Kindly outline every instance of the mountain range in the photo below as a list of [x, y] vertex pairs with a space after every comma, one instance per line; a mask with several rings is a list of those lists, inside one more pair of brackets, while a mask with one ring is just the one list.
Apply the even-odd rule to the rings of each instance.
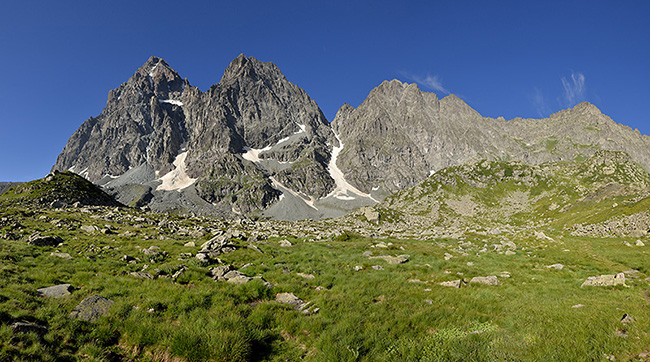
[[395, 193], [421, 183], [439, 170], [485, 159], [492, 161], [516, 161], [531, 165], [562, 161], [584, 161], [600, 150], [622, 151], [645, 169], [650, 169], [650, 137], [615, 122], [593, 105], [585, 102], [542, 119], [506, 119], [484, 117], [455, 95], [442, 98], [399, 80], [385, 81], [371, 91], [359, 107], [343, 104], [330, 124], [316, 103], [304, 90], [287, 80], [275, 64], [240, 55], [230, 63], [220, 81], [205, 92], [193, 86], [160, 58], [152, 57], [126, 82], [109, 92], [107, 104], [102, 113], [85, 121], [69, 140], [53, 167], [53, 171], [72, 171], [101, 186], [118, 201], [131, 206], [148, 207], [155, 211], [190, 212], [224, 217], [255, 216], [284, 220], [315, 219], [340, 216], [360, 207], [374, 205]]

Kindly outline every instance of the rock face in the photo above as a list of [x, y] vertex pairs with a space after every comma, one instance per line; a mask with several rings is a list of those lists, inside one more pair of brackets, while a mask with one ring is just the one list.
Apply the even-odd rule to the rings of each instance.
[[617, 124], [591, 104], [586, 102], [569, 109], [558, 112], [545, 119], [515, 119], [507, 121], [502, 118], [495, 119], [483, 117], [460, 99], [452, 94], [440, 100], [435, 94], [420, 91], [416, 84], [408, 84], [393, 80], [384, 82], [372, 91], [364, 102], [356, 108], [346, 105], [340, 108], [332, 124], [345, 146], [339, 157], [339, 166], [349, 182], [362, 191], [373, 193], [377, 198], [414, 185], [436, 171], [477, 159], [500, 160], [517, 160], [530, 164], [573, 159], [583, 156], [589, 156], [599, 149], [623, 151], [646, 168], [650, 169], [650, 137], [643, 136], [636, 130]]
[[172, 164], [184, 141], [185, 130], [181, 106], [183, 95], [190, 93], [189, 83], [185, 81], [162, 59], [151, 57], [128, 81], [109, 93], [106, 107], [99, 116], [88, 119], [72, 136], [57, 159], [53, 170], [71, 170], [94, 182], [98, 181], [106, 175], [122, 175], [132, 167], [147, 163], [164, 174], [172, 170]]
[[[387, 80], [373, 90], [359, 107], [343, 105], [330, 125], [316, 103], [300, 88], [287, 80], [275, 64], [240, 55], [226, 69], [220, 81], [205, 92], [193, 87], [162, 59], [152, 57], [127, 81], [109, 93], [106, 107], [100, 115], [89, 119], [73, 134], [54, 165], [52, 170], [70, 170], [102, 186], [121, 203], [136, 207], [147, 206], [155, 211], [193, 212], [227, 217], [260, 216], [291, 220], [340, 216], [356, 208], [373, 205], [393, 193], [415, 185], [440, 169], [478, 159], [520, 161], [529, 164], [583, 158], [601, 149], [624, 151], [636, 162], [650, 169], [650, 138], [614, 122], [591, 104], [583, 103], [545, 119], [490, 119], [482, 116], [453, 94], [440, 99], [434, 94], [420, 91], [416, 85]], [[380, 223], [379, 214], [366, 213], [367, 220]]]
[[134, 206], [149, 206], [156, 211], [187, 210], [226, 216], [259, 212], [280, 200], [282, 194], [309, 202], [327, 195], [335, 188], [335, 180], [329, 176], [328, 165], [332, 148], [337, 142], [326, 119], [317, 105], [303, 90], [288, 81], [274, 64], [261, 62], [254, 58], [240, 55], [227, 68], [220, 82], [204, 93], [184, 80], [163, 60], [152, 56], [125, 84], [110, 92], [106, 107], [100, 115], [85, 122], [73, 135], [56, 161], [53, 170], [70, 170], [102, 185], [122, 202]]

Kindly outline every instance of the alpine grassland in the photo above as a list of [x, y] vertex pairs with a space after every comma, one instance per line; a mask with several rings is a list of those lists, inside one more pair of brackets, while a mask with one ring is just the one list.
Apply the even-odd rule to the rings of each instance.
[[[600, 154], [583, 162], [563, 162], [533, 166], [492, 160], [443, 170], [413, 188], [397, 193], [382, 203], [338, 219], [316, 221], [226, 220], [203, 216], [162, 214], [128, 207], [75, 205], [53, 207], [41, 181], [0, 195], [0, 361], [554, 361], [644, 361], [650, 352], [650, 242], [648, 238], [648, 175], [640, 167], [616, 154]], [[62, 295], [50, 296], [40, 288], [70, 284]], [[105, 310], [88, 308], [87, 300], [108, 300]], [[47, 208], [36, 205], [39, 199], [46, 199]]]

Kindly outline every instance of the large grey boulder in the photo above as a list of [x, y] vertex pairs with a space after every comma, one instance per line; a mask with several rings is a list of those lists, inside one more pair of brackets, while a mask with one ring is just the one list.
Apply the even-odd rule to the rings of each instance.
[[48, 287], [37, 289], [37, 291], [43, 296], [55, 298], [58, 298], [70, 295], [70, 294], [76, 289], [69, 284], [63, 284], [59, 285]]
[[625, 281], [625, 273], [620, 273], [615, 275], [605, 275], [588, 277], [583, 283], [580, 287], [591, 286], [596, 286], [603, 287], [614, 286], [619, 285], [626, 286]]
[[107, 314], [110, 308], [114, 302], [99, 295], [94, 295], [85, 299], [78, 305], [77, 305], [69, 315], [69, 318], [73, 318], [86, 321], [93, 322], [97, 320], [102, 316]]

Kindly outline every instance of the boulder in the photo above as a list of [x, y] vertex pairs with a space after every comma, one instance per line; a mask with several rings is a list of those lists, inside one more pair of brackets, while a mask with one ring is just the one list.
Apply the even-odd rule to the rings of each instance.
[[452, 280], [454, 281], [449, 281], [437, 283], [442, 286], [457, 288], [460, 288], [462, 283], [461, 280]]
[[201, 249], [200, 252], [210, 252], [217, 256], [221, 254], [229, 253], [235, 251], [237, 248], [237, 246], [229, 242], [229, 238], [225, 235], [218, 235], [209, 240], [201, 245]]
[[111, 306], [114, 302], [110, 300], [99, 295], [94, 295], [85, 299], [78, 305], [77, 305], [69, 315], [69, 318], [73, 318], [86, 321], [93, 322], [97, 320], [102, 316], [108, 313]]
[[71, 260], [72, 258], [71, 254], [58, 252], [53, 252], [49, 254], [51, 255], [49, 256], [59, 257], [59, 258]]
[[63, 242], [61, 238], [57, 236], [44, 236], [37, 232], [28, 237], [27, 242], [30, 245], [40, 247], [51, 246], [55, 246]]
[[207, 265], [220, 264], [224, 263], [220, 259], [216, 257], [219, 253], [211, 252], [200, 252], [196, 254], [195, 258], [202, 264]]
[[292, 245], [293, 244], [289, 241], [285, 239], [279, 241], [279, 246], [282, 247], [291, 247]]
[[484, 277], [475, 277], [470, 280], [470, 284], [483, 284], [493, 286], [499, 285], [500, 284], [497, 277], [495, 276], [488, 276]]
[[297, 310], [306, 315], [317, 313], [319, 310], [319, 308], [315, 308], [311, 309], [311, 302], [305, 302], [296, 296], [292, 293], [284, 292], [286, 293], [280, 293], [276, 294], [276, 299], [275, 297], [276, 302], [293, 306], [293, 310]]
[[48, 287], [37, 289], [37, 291], [43, 296], [47, 297], [58, 298], [70, 295], [70, 294], [76, 289], [69, 284], [63, 284], [59, 285]]
[[82, 230], [88, 233], [93, 233], [99, 230], [100, 229], [96, 226], [92, 225], [83, 225], [79, 228]]
[[589, 286], [598, 286], [605, 287], [610, 286], [621, 285], [626, 286], [625, 281], [625, 273], [619, 273], [615, 275], [605, 275], [588, 277], [583, 283], [580, 287]]

